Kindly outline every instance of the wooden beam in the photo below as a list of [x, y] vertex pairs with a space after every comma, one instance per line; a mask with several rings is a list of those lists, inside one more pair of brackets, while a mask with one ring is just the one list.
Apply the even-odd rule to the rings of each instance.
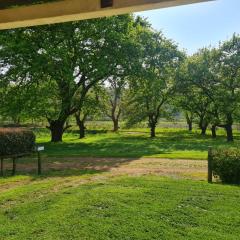
[[17, 0], [0, 0], [0, 9], [4, 9], [16, 7], [23, 6], [32, 5], [42, 3], [50, 2], [55, 1], [59, 1], [57, 0], [19, 0], [21, 1]]
[[18, 7], [7, 9], [0, 10], [0, 29], [6, 29], [22, 27], [39, 25], [57, 23], [77, 20], [81, 20], [101, 17], [122, 14], [133, 12], [174, 6], [186, 4], [189, 4], [207, 1], [212, 1], [210, 0], [113, 0], [113, 3], [111, 4], [112, 0], [105, 0], [105, 3], [101, 0], [57, 0], [59, 1], [48, 3], [44, 3], [35, 5]]

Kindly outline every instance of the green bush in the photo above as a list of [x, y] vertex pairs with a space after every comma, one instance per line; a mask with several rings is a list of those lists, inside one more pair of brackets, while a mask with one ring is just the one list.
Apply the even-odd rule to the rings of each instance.
[[35, 146], [35, 136], [33, 132], [29, 130], [17, 128], [0, 128], [0, 156], [7, 156], [17, 154], [27, 153], [33, 151]]
[[215, 176], [219, 176], [219, 177], [223, 183], [238, 184], [240, 184], [240, 150], [236, 149], [219, 149], [213, 151], [213, 173]]

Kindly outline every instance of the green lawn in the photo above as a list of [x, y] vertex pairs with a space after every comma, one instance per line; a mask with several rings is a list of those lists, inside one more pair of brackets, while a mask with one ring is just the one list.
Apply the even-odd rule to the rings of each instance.
[[[158, 128], [156, 139], [150, 139], [146, 129], [139, 129], [125, 130], [115, 134], [110, 132], [93, 134], [93, 132], [87, 135], [86, 139], [79, 140], [77, 133], [73, 131], [66, 133], [62, 143], [54, 144], [49, 142], [49, 135], [47, 131], [42, 129], [36, 131], [38, 143], [46, 147], [45, 156], [52, 156], [56, 158], [43, 158], [43, 164], [54, 162], [55, 167], [62, 163], [65, 167], [45, 169], [41, 178], [34, 175], [35, 170], [27, 171], [26, 166], [35, 165], [33, 158], [28, 165], [24, 165], [30, 159], [21, 159], [18, 166], [22, 164], [22, 171], [18, 169], [16, 177], [10, 177], [9, 168], [5, 173], [5, 177], [0, 179], [0, 240], [13, 240], [40, 239], [48, 240], [74, 239], [113, 240], [136, 239], [186, 239], [193, 240], [197, 239], [206, 240], [210, 239], [233, 240], [239, 239], [240, 233], [240, 203], [240, 187], [220, 184], [209, 184], [205, 181], [195, 180], [197, 175], [205, 178], [206, 167], [201, 165], [205, 161], [194, 161], [189, 166], [194, 172], [167, 173], [163, 171], [166, 165], [161, 165], [160, 159], [148, 159], [136, 160], [140, 157], [206, 159], [208, 146], [219, 147], [238, 146], [240, 142], [239, 134], [233, 144], [227, 144], [223, 133], [215, 140], [211, 139], [210, 135], [203, 137], [197, 132], [190, 133], [180, 129], [162, 129]], [[100, 162], [90, 158], [78, 165], [80, 160], [77, 156], [110, 157], [134, 157], [128, 161], [118, 161], [114, 158], [109, 162]], [[171, 166], [182, 169], [177, 163], [186, 161], [171, 160]], [[71, 163], [67, 156], [76, 156], [71, 158]], [[115, 171], [122, 168], [123, 172]], [[10, 169], [11, 164], [7, 160]], [[141, 171], [145, 168], [149, 170]]]
[[63, 143], [54, 144], [49, 142], [49, 132], [41, 130], [37, 132], [37, 139], [38, 143], [46, 147], [45, 155], [52, 156], [81, 156], [104, 157], [152, 157], [186, 159], [206, 159], [209, 146], [216, 147], [239, 146], [240, 138], [238, 132], [235, 133], [236, 137], [235, 142], [231, 144], [227, 143], [223, 131], [219, 131], [220, 135], [217, 139], [212, 139], [209, 132], [206, 137], [202, 137], [197, 130], [192, 133], [182, 129], [159, 129], [157, 131], [157, 138], [153, 139], [149, 139], [149, 133], [147, 129], [136, 129], [120, 131], [121, 132], [116, 134], [111, 132], [94, 134], [93, 133], [87, 134], [86, 138], [82, 140], [78, 139], [77, 131], [69, 132], [65, 134]]
[[53, 239], [95, 239], [99, 240], [116, 239], [122, 240], [127, 239], [187, 239], [191, 240], [200, 239], [238, 240], [240, 235], [240, 206], [239, 202], [240, 196], [240, 188], [236, 186], [231, 186], [216, 184], [209, 184], [205, 182], [179, 179], [164, 178], [159, 176], [144, 176], [134, 177], [126, 176], [110, 178], [106, 175], [94, 172], [70, 172], [65, 176], [58, 177], [53, 175], [47, 177], [37, 178], [29, 176], [21, 176], [10, 178], [0, 179], [0, 240]]

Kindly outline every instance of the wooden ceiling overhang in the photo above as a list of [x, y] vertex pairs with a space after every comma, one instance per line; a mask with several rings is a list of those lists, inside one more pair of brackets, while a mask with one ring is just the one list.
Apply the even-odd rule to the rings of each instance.
[[30, 26], [40, 25], [64, 22], [77, 20], [81, 20], [101, 17], [121, 14], [140, 11], [182, 5], [208, 1], [210, 0], [0, 0], [0, 29], [7, 29]]

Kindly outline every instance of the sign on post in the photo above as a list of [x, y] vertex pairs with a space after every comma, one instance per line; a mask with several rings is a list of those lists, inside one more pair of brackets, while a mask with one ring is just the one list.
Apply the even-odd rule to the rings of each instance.
[[42, 171], [41, 156], [41, 154], [40, 153], [45, 150], [44, 146], [38, 146], [36, 147], [38, 158], [38, 175], [41, 175]]
[[44, 146], [38, 146], [37, 149], [38, 152], [43, 151], [45, 150]]

